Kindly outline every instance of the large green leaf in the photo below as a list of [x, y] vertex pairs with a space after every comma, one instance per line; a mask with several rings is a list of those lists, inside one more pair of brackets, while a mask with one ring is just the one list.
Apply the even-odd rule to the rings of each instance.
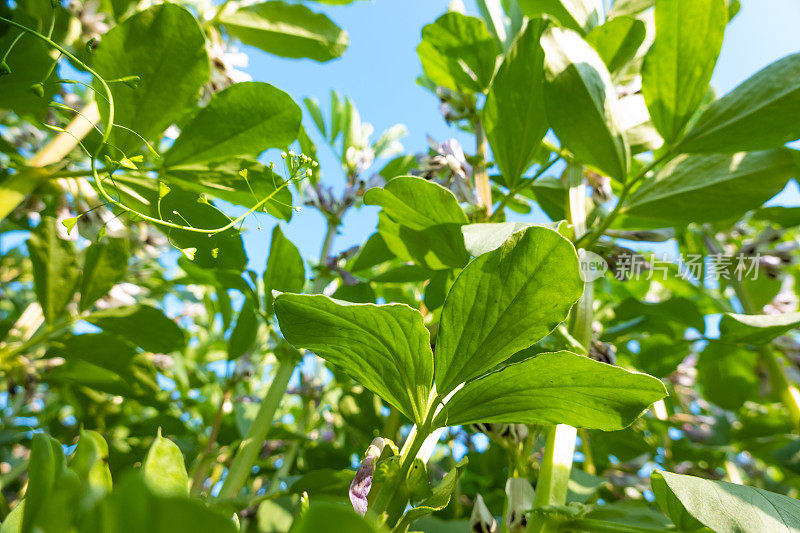
[[257, 337], [259, 327], [259, 323], [256, 305], [250, 299], [246, 299], [238, 315], [236, 322], [228, 340], [228, 359], [231, 360], [237, 359], [249, 351], [253, 346]]
[[503, 223], [475, 223], [462, 226], [462, 231], [466, 248], [474, 256], [478, 256], [496, 249], [500, 246], [513, 234], [533, 226], [539, 226], [548, 227], [557, 231], [562, 222], [556, 222], [548, 224], [538, 224], [519, 222], [505, 222]]
[[615, 88], [605, 64], [596, 51], [575, 32], [550, 27], [544, 34], [542, 42], [546, 55], [545, 66], [546, 72], [545, 99], [548, 118], [552, 128], [562, 143], [583, 163], [587, 164], [616, 179], [624, 180], [628, 171], [630, 151], [618, 118], [618, 102]]
[[[151, 7], [130, 17], [106, 33], [92, 56], [91, 66], [107, 80], [138, 75], [141, 81], [135, 89], [123, 83], [111, 84], [114, 101], [114, 122], [132, 130], [148, 140], [156, 140], [166, 128], [181, 118], [198, 95], [200, 89], [209, 77], [209, 60], [205, 46], [205, 38], [198, 22], [188, 10], [175, 4], [167, 3]], [[141, 139], [129, 131], [117, 127], [109, 141], [125, 152], [142, 146]], [[105, 118], [108, 105], [101, 96], [97, 100]], [[95, 87], [99, 94], [105, 94], [95, 80]], [[110, 155], [115, 159], [120, 159], [115, 150]]]
[[246, 44], [276, 55], [293, 58], [309, 58], [319, 61], [327, 61], [342, 55], [348, 46], [348, 35], [325, 15], [315, 12], [301, 4], [291, 4], [281, 1], [269, 1], [242, 7], [230, 13], [223, 12], [219, 20], [230, 33]]
[[183, 130], [163, 159], [166, 166], [172, 166], [197, 164], [243, 156], [256, 156], [268, 148], [284, 148], [297, 138], [302, 118], [302, 112], [289, 95], [267, 83], [259, 82], [241, 82], [233, 85], [215, 95], [206, 107], [201, 110]]
[[93, 313], [84, 319], [105, 331], [115, 333], [148, 351], [166, 353], [181, 349], [186, 343], [185, 335], [178, 325], [158, 309], [144, 304], [138, 304], [129, 306], [114, 308]]
[[443, 396], [463, 382], [478, 376], [519, 351], [531, 346], [546, 335], [565, 319], [570, 308], [582, 295], [584, 285], [579, 276], [579, 267], [577, 255], [571, 243], [556, 232], [542, 227], [532, 227], [527, 230], [515, 233], [500, 247], [473, 260], [457, 278], [446, 299], [442, 313], [435, 354], [436, 391]]
[[176, 444], [170, 440], [162, 437], [160, 431], [151, 444], [142, 466], [142, 475], [147, 486], [154, 494], [162, 496], [187, 496], [189, 491], [188, 476], [182, 453]]
[[609, 431], [622, 429], [630, 424], [653, 403], [668, 394], [661, 381], [649, 375], [632, 372], [568, 352], [554, 353], [543, 353], [514, 364], [468, 383], [454, 394], [436, 417], [435, 426], [446, 426], [476, 423], [515, 423], [553, 425], [562, 423], [574, 426]]
[[653, 45], [645, 57], [642, 69], [642, 91], [654, 125], [668, 144], [676, 140], [705, 97], [722, 45], [724, 33], [728, 20], [725, 0], [657, 0], [655, 11], [656, 37]]
[[104, 241], [92, 244], [87, 250], [83, 268], [83, 274], [80, 293], [80, 310], [83, 311], [87, 309], [96, 301], [107, 294], [114, 285], [123, 279], [127, 271], [129, 254], [129, 246], [127, 238], [109, 238]]
[[484, 125], [494, 159], [502, 174], [506, 185], [513, 188], [533, 162], [535, 153], [548, 129], [543, 92], [543, 69], [544, 53], [539, 42], [542, 32], [542, 23], [532, 20], [517, 37], [504, 59], [490, 88], [483, 110]]
[[63, 316], [63, 312], [67, 305], [71, 301], [80, 279], [74, 242], [59, 238], [56, 219], [51, 217], [45, 217], [26, 243], [33, 269], [34, 289], [38, 300], [41, 306], [46, 321], [50, 323]]
[[519, 0], [519, 4], [524, 14], [529, 17], [534, 18], [546, 15], [555, 19], [563, 26], [572, 30], [585, 34], [598, 24], [603, 7], [599, 0]]
[[789, 532], [800, 531], [800, 501], [795, 499], [758, 488], [734, 484], [722, 481], [715, 481], [657, 470], [651, 477], [654, 495], [659, 506], [679, 527], [690, 526], [685, 530], [694, 530], [700, 523], [717, 533], [768, 532]]
[[429, 78], [437, 85], [464, 92], [481, 92], [488, 88], [495, 70], [497, 51], [495, 42], [482, 20], [456, 12], [448, 12], [437, 19], [434, 23], [426, 25], [422, 30], [422, 41], [417, 49], [425, 74]]
[[723, 97], [709, 105], [678, 146], [683, 152], [735, 152], [745, 150], [756, 150], [777, 147], [787, 142], [800, 138], [800, 53], [788, 56], [773, 63], [754, 75]]
[[421, 178], [409, 176], [402, 176], [391, 180], [382, 188], [371, 188], [364, 194], [364, 203], [368, 205], [376, 205], [381, 207], [386, 214], [402, 225], [415, 230], [425, 230], [437, 225], [450, 224], [458, 226], [468, 223], [468, 219], [460, 207], [456, 198], [449, 190], [433, 182]]
[[[55, 81], [58, 77], [57, 68], [45, 79], [54, 60], [50, 55], [47, 44], [33, 35], [27, 34], [22, 36], [5, 60], [11, 72], [4, 76], [0, 76], [0, 109], [9, 109], [22, 116], [30, 115], [42, 119], [47, 112], [49, 103], [55, 93], [59, 90], [59, 86]], [[0, 49], [5, 53], [21, 31], [15, 28], [10, 30], [4, 35], [0, 35]], [[14, 20], [29, 27], [33, 26], [34, 20], [17, 11]], [[31, 90], [31, 86], [42, 82], [43, 96], [38, 96]], [[51, 12], [51, 6], [47, 4], [47, 10]]]
[[460, 229], [468, 220], [454, 195], [447, 189], [425, 179], [409, 176], [401, 176], [391, 180], [382, 188], [371, 188], [364, 196], [364, 203], [383, 207], [379, 219], [379, 232], [388, 248], [398, 257], [405, 260], [413, 261], [430, 270], [439, 270], [462, 267], [467, 261], [468, 256]]
[[266, 296], [268, 312], [272, 314], [272, 290], [277, 290], [283, 292], [302, 292], [305, 282], [305, 266], [300, 252], [290, 240], [285, 237], [279, 225], [275, 225], [272, 234], [270, 249], [264, 276], [264, 286], [267, 293]]
[[623, 210], [626, 215], [654, 220], [663, 225], [697, 223], [732, 219], [760, 206], [783, 189], [787, 181], [798, 172], [791, 153], [783, 148], [766, 151], [728, 155], [722, 154], [683, 156], [677, 158], [657, 173], [654, 179], [641, 186], [632, 196]]
[[792, 330], [800, 327], [800, 313], [796, 312], [774, 315], [750, 315], [726, 313], [722, 317], [720, 324], [720, 339], [725, 342], [753, 344], [765, 344], [770, 342], [775, 338]]
[[428, 331], [419, 312], [403, 304], [376, 305], [370, 304], [355, 304], [331, 299], [321, 295], [300, 295], [285, 293], [275, 297], [275, 311], [283, 336], [296, 347], [310, 350], [341, 368], [358, 381], [393, 405], [415, 423], [421, 423], [425, 414], [433, 375], [433, 359]]
[[758, 376], [756, 371], [757, 353], [751, 350], [746, 350], [736, 346], [719, 342], [710, 342], [700, 354], [696, 366], [698, 374], [698, 383], [702, 389], [703, 397], [723, 408], [733, 410], [740, 408], [748, 398], [756, 392], [758, 387]]
[[605, 63], [610, 72], [614, 73], [623, 68], [634, 56], [645, 39], [646, 33], [646, 26], [643, 21], [629, 16], [622, 16], [610, 20], [602, 25], [595, 28], [587, 35], [586, 39], [598, 53]]

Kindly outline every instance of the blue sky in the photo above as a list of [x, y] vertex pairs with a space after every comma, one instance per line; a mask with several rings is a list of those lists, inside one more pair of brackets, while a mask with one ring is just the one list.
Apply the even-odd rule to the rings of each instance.
[[[361, 112], [362, 119], [373, 124], [377, 134], [396, 123], [404, 123], [410, 132], [403, 142], [408, 152], [425, 151], [427, 134], [440, 141], [453, 136], [466, 143], [468, 138], [446, 125], [439, 114], [437, 100], [414, 82], [421, 70], [415, 49], [420, 40], [420, 29], [447, 10], [449, 0], [358, 0], [347, 6], [313, 6], [316, 10], [324, 11], [350, 34], [350, 47], [340, 59], [321, 64], [308, 60], [292, 61], [271, 56], [254, 49], [243, 47], [250, 57], [248, 71], [255, 80], [266, 81], [288, 92], [299, 102], [305, 96], [315, 96], [327, 107], [330, 89], [334, 88], [351, 97]], [[738, 16], [728, 27], [724, 45], [712, 82], [720, 93], [725, 93], [771, 62], [800, 49], [800, 32], [796, 24], [800, 19], [800, 2], [796, 0], [742, 0], [742, 8]], [[287, 235], [300, 249], [304, 257], [314, 258], [318, 256], [324, 229], [323, 217], [310, 208], [305, 208], [284, 228]], [[358, 211], [350, 210], [341, 233], [335, 242], [334, 251], [340, 251], [363, 242], [375, 229], [377, 209], [366, 207]], [[252, 267], [260, 271], [265, 263], [272, 223], [264, 218], [259, 232], [253, 220], [249, 221], [245, 240]], [[340, 187], [344, 181], [338, 166], [328, 149], [318, 144], [319, 157], [325, 183]], [[781, 203], [800, 204], [800, 196], [792, 186], [792, 192], [781, 197]], [[464, 0], [467, 10], [475, 11], [473, 0]]]

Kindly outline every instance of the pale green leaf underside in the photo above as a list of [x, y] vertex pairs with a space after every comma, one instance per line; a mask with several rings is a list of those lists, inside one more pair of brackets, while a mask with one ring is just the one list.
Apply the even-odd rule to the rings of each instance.
[[776, 315], [756, 315], [734, 314], [730, 313], [723, 315], [720, 323], [721, 339], [726, 342], [736, 342], [752, 344], [766, 344], [775, 338], [788, 332], [800, 326], [800, 313], [795, 312]]
[[657, 220], [665, 225], [726, 220], [739, 217], [749, 210], [757, 208], [784, 188], [787, 181], [798, 172], [790, 150], [777, 149], [750, 153], [681, 156], [660, 170], [655, 178], [641, 186], [622, 210], [625, 215]]
[[285, 293], [275, 297], [275, 312], [284, 338], [296, 347], [307, 349], [341, 368], [355, 379], [393, 405], [415, 423], [422, 422], [429, 396], [433, 373], [433, 359], [428, 331], [419, 312], [403, 304], [376, 305], [372, 304], [357, 304], [336, 300], [320, 295], [301, 295]]
[[771, 533], [800, 531], [800, 501], [758, 488], [660, 471], [656, 471], [652, 477], [653, 487], [657, 502], [664, 512], [676, 523], [685, 522], [681, 514], [686, 513], [717, 533]]
[[651, 404], [667, 395], [664, 385], [657, 379], [646, 374], [636, 373], [568, 352], [543, 353], [470, 382], [456, 392], [436, 417], [436, 426], [460, 425], [474, 423], [518, 423], [552, 425], [562, 423], [574, 426], [608, 431], [619, 430], [629, 425]]
[[630, 151], [619, 121], [619, 104], [609, 72], [597, 52], [575, 32], [549, 27], [541, 40], [546, 54], [545, 67], [547, 80], [545, 84], [545, 101], [549, 123], [563, 145], [573, 153], [580, 162], [594, 167], [609, 176], [623, 181], [628, 171]]

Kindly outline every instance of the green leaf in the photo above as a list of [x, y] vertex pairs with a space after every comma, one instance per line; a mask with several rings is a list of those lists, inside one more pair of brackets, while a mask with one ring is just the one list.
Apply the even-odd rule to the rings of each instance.
[[269, 148], [284, 148], [297, 138], [302, 118], [302, 112], [289, 95], [267, 83], [259, 82], [241, 82], [233, 85], [214, 95], [208, 105], [201, 110], [182, 131], [164, 158], [164, 165], [171, 166], [197, 164], [244, 156], [256, 156]]
[[581, 162], [592, 166], [611, 177], [624, 181], [628, 171], [630, 151], [618, 118], [618, 102], [615, 88], [605, 64], [596, 51], [575, 32], [550, 27], [544, 34], [542, 42], [546, 55], [545, 66], [547, 80], [545, 84], [545, 99], [548, 118], [553, 130], [565, 147], [571, 151]]
[[403, 176], [392, 179], [382, 188], [371, 188], [364, 196], [364, 204], [382, 206], [382, 211], [379, 216], [379, 232], [387, 247], [399, 258], [415, 262], [431, 271], [462, 267], [469, 259], [459, 227], [469, 222], [454, 196], [448, 189], [418, 177]]
[[[45, 93], [40, 97], [30, 90], [32, 84], [43, 82], [54, 60], [50, 55], [48, 46], [34, 35], [26, 34], [21, 37], [5, 61], [11, 72], [0, 77], [0, 109], [9, 109], [22, 116], [32, 116], [38, 118], [44, 118], [48, 111], [50, 102], [60, 86], [55, 81], [58, 77], [58, 69], [54, 69], [43, 86]], [[20, 32], [15, 28], [0, 36], [0, 49], [4, 54]], [[31, 28], [34, 20], [15, 10], [15, 21]]]
[[646, 26], [643, 21], [629, 16], [621, 16], [610, 20], [602, 25], [595, 28], [587, 35], [586, 40], [598, 53], [611, 73], [615, 73], [625, 67], [634, 56], [644, 41], [646, 34]]
[[222, 13], [220, 21], [231, 34], [239, 39], [245, 44], [282, 57], [299, 58], [309, 58], [322, 62], [341, 56], [347, 48], [348, 42], [347, 33], [330, 20], [326, 15], [314, 12], [306, 6], [299, 4], [290, 4], [280, 1], [270, 1], [242, 7], [230, 13]]
[[255, 343], [259, 326], [259, 322], [256, 307], [249, 298], [244, 303], [230, 336], [228, 343], [228, 360], [234, 360], [240, 357], [249, 351]]
[[46, 507], [48, 499], [61, 472], [66, 466], [63, 452], [59, 443], [54, 439], [44, 434], [40, 433], [34, 435], [31, 447], [31, 453], [28, 471], [28, 484], [25, 497], [25, 504], [20, 531], [24, 533], [33, 532], [39, 514]]
[[754, 220], [767, 221], [772, 222], [783, 228], [788, 228], [800, 225], [800, 207], [773, 206], [760, 208], [754, 212], [752, 219]]
[[451, 11], [438, 18], [434, 23], [426, 25], [422, 30], [422, 41], [417, 49], [425, 75], [437, 85], [461, 92], [482, 92], [488, 88], [495, 70], [497, 53], [497, 48], [494, 40], [481, 19]]
[[289, 532], [294, 533], [320, 533], [338, 531], [346, 531], [350, 533], [380, 533], [388, 530], [375, 525], [348, 508], [334, 503], [316, 502], [295, 522]]
[[800, 530], [800, 501], [795, 499], [758, 488], [739, 485], [722, 481], [714, 481], [662, 471], [655, 471], [651, 477], [654, 495], [659, 506], [679, 528], [691, 531], [701, 524], [718, 533], [796, 531]]
[[272, 315], [273, 309], [272, 305], [273, 299], [272, 290], [297, 293], [302, 292], [305, 285], [305, 266], [300, 252], [290, 240], [285, 237], [279, 225], [275, 225], [272, 234], [270, 249], [264, 276], [264, 283], [266, 294], [268, 313]]
[[678, 146], [682, 152], [736, 152], [744, 150], [756, 150], [777, 147], [787, 142], [800, 138], [800, 106], [796, 105], [800, 97], [800, 53], [788, 56], [773, 63], [754, 75], [723, 97], [709, 105]]
[[384, 213], [403, 225], [414, 230], [426, 230], [432, 227], [445, 224], [450, 224], [459, 226], [468, 223], [468, 219], [462, 210], [455, 196], [447, 189], [433, 182], [418, 177], [402, 176], [391, 180], [382, 188], [371, 188], [364, 194], [364, 203], [368, 205], [376, 205], [382, 207]]
[[538, 224], [519, 222], [507, 222], [503, 223], [475, 223], [462, 226], [462, 232], [464, 236], [465, 246], [472, 256], [478, 256], [496, 249], [502, 245], [512, 234], [526, 229], [533, 226], [540, 226], [549, 228], [558, 231], [558, 227], [562, 224], [560, 222], [548, 224]]
[[667, 143], [675, 142], [704, 99], [722, 46], [724, 33], [728, 20], [725, 0], [657, 0], [655, 11], [656, 36], [654, 43], [645, 57], [642, 69], [642, 91], [654, 125]]
[[[209, 61], [205, 46], [205, 38], [198, 22], [187, 9], [168, 3], [151, 7], [126, 19], [105, 34], [91, 58], [91, 66], [107, 80], [134, 75], [139, 76], [140, 82], [135, 89], [123, 83], [110, 84], [114, 102], [114, 122], [130, 129], [149, 141], [157, 140], [166, 128], [181, 118], [197, 97], [199, 90], [210, 76]], [[109, 141], [124, 152], [141, 147], [143, 142], [136, 134], [116, 127]], [[103, 117], [107, 116], [109, 106], [101, 96], [96, 99]], [[98, 94], [105, 94], [96, 79], [94, 85]]]
[[599, 23], [601, 13], [603, 9], [599, 0], [519, 0], [519, 4], [524, 14], [531, 18], [537, 18], [546, 15], [556, 20], [563, 26], [572, 30], [585, 34]]
[[108, 464], [108, 446], [104, 438], [98, 432], [81, 429], [79, 440], [69, 464], [69, 469], [76, 473], [83, 483], [94, 493], [93, 497], [96, 498], [112, 490], [112, 479]]
[[47, 358], [61, 357], [69, 361], [81, 360], [112, 371], [126, 377], [130, 375], [129, 368], [137, 353], [136, 348], [126, 341], [110, 333], [105, 332], [68, 335], [65, 339], [54, 340], [46, 353]]
[[117, 485], [110, 497], [106, 498], [82, 526], [81, 531], [87, 533], [234, 533], [238, 531], [231, 518], [206, 506], [202, 501], [190, 499], [183, 495], [169, 496], [151, 493], [146, 483], [138, 476], [129, 476]]
[[399, 531], [405, 531], [417, 520], [422, 517], [443, 509], [450, 503], [451, 497], [456, 489], [458, 480], [463, 472], [466, 468], [468, 461], [466, 456], [457, 463], [433, 489], [432, 494], [413, 508], [407, 510], [396, 527], [395, 529]]
[[723, 315], [720, 324], [720, 340], [731, 343], [739, 343], [759, 345], [768, 343], [777, 337], [799, 327], [800, 327], [800, 313], [796, 312], [774, 315], [750, 315], [727, 313]]
[[568, 352], [540, 354], [470, 382], [456, 392], [437, 416], [434, 422], [438, 427], [476, 423], [516, 423], [550, 425], [563, 424], [607, 431], [619, 430], [631, 424], [651, 404], [668, 394], [662, 382], [645, 374], [635, 373]]
[[462, 271], [448, 294], [442, 313], [435, 355], [436, 392], [443, 397], [461, 383], [478, 376], [519, 351], [529, 347], [545, 336], [565, 319], [570, 308], [582, 296], [584, 285], [579, 276], [579, 267], [577, 255], [571, 243], [556, 232], [542, 227], [532, 227], [527, 230], [515, 233], [499, 248], [476, 258]]
[[84, 262], [79, 310], [84, 311], [99, 299], [107, 294], [112, 287], [124, 278], [128, 267], [129, 249], [128, 240], [124, 238], [108, 238], [101, 242], [92, 244], [87, 250]]
[[115, 333], [147, 351], [162, 353], [166, 353], [181, 349], [186, 343], [185, 335], [178, 325], [159, 310], [148, 305], [138, 304], [95, 312], [84, 319], [105, 331]]
[[489, 90], [483, 110], [483, 118], [486, 135], [491, 147], [495, 162], [499, 168], [508, 187], [514, 187], [533, 162], [535, 154], [548, 128], [544, 105], [543, 84], [544, 75], [543, 70], [544, 52], [539, 42], [543, 29], [540, 21], [531, 21], [517, 37], [506, 55]]
[[170, 440], [162, 437], [160, 431], [152, 442], [142, 466], [142, 473], [146, 486], [155, 494], [161, 496], [188, 496], [189, 486], [189, 481], [182, 453], [176, 444]]
[[638, 14], [654, 6], [656, 0], [614, 0], [612, 8], [609, 14], [609, 19], [621, 16]]
[[403, 304], [376, 305], [370, 304], [355, 304], [331, 299], [321, 295], [300, 295], [285, 293], [275, 297], [275, 311], [283, 337], [296, 347], [308, 349], [341, 368], [359, 382], [393, 405], [415, 423], [421, 423], [426, 412], [433, 374], [433, 358], [430, 345], [430, 337], [419, 312]]
[[710, 342], [700, 354], [696, 365], [698, 383], [702, 390], [704, 398], [725, 409], [738, 410], [750, 396], [757, 392], [759, 378], [756, 371], [756, 365], [758, 357], [756, 352], [720, 342]]
[[27, 242], [27, 246], [33, 270], [34, 288], [38, 300], [41, 306], [46, 321], [51, 324], [63, 316], [67, 304], [71, 301], [80, 278], [75, 247], [73, 242], [61, 239], [58, 234], [56, 218], [44, 217], [39, 226]]
[[776, 149], [749, 153], [683, 156], [677, 158], [660, 170], [653, 179], [648, 181], [633, 194], [622, 211], [625, 215], [654, 220], [663, 225], [698, 223], [738, 218], [748, 211], [758, 207], [782, 190], [790, 178], [798, 173], [790, 150]]
[[[293, 199], [289, 187], [282, 187], [284, 179], [265, 165], [252, 160], [232, 160], [218, 164], [200, 165], [183, 168], [166, 168], [164, 177], [170, 184], [177, 185], [183, 190], [205, 195], [248, 208], [253, 208], [260, 202], [268, 197], [272, 199], [261, 205], [260, 210], [266, 212], [275, 217], [287, 221], [291, 220]], [[247, 169], [247, 178], [242, 176], [241, 171]]]

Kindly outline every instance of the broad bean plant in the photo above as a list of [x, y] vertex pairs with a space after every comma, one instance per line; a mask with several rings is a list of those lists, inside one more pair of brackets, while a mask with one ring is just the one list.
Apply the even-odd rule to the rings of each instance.
[[[346, 94], [321, 94], [324, 77], [296, 96], [243, 72], [248, 52], [323, 63], [347, 53], [348, 33], [329, 19], [354, 0], [281, 1], [19, 0], [0, 3], [0, 426], [0, 533], [67, 532], [483, 532], [800, 532], [800, 362], [797, 249], [800, 244], [800, 207], [769, 202], [800, 174], [794, 142], [800, 138], [800, 53], [767, 65], [725, 95], [709, 86], [727, 29], [741, 7], [738, 0], [480, 0], [468, 6], [458, 1], [420, 30], [418, 86], [430, 93], [431, 115], [460, 133], [450, 139], [428, 139], [425, 153], [409, 153], [401, 144], [407, 129], [399, 124], [378, 135]], [[319, 256], [303, 257], [291, 221], [301, 209], [320, 213], [325, 229]], [[377, 226], [360, 246], [345, 250], [336, 244], [348, 212], [376, 206]], [[247, 257], [260, 246], [268, 252], [262, 265]], [[318, 149], [333, 155], [321, 169]]]

